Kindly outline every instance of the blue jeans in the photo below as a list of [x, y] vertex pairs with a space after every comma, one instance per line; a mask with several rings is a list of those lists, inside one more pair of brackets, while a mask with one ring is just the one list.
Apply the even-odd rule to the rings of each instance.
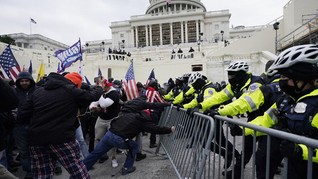
[[19, 125], [14, 128], [13, 133], [17, 147], [20, 153], [20, 160], [22, 167], [25, 172], [30, 173], [31, 171], [31, 162], [29, 149], [29, 145], [27, 137], [28, 133], [28, 126], [24, 125]]
[[76, 139], [79, 143], [81, 151], [82, 154], [85, 159], [89, 154], [88, 149], [88, 147], [85, 141], [82, 130], [81, 126], [79, 126], [76, 130]]
[[84, 159], [84, 163], [89, 171], [92, 167], [102, 155], [106, 153], [111, 149], [115, 147], [122, 149], [129, 149], [129, 151], [124, 164], [124, 168], [129, 168], [133, 167], [133, 166], [135, 159], [136, 154], [138, 150], [138, 146], [136, 142], [134, 140], [130, 140], [126, 141], [121, 137], [116, 135], [109, 131], [103, 136], [103, 137], [100, 142], [96, 145], [95, 149], [90, 153], [88, 157]]

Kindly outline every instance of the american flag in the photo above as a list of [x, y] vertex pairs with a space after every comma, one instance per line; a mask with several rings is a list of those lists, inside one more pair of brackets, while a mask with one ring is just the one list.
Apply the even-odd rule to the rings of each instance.
[[1, 77], [4, 78], [9, 78], [13, 80], [16, 80], [17, 77], [20, 72], [21, 72], [20, 67], [13, 54], [11, 50], [10, 45], [8, 45], [1, 55], [0, 58], [1, 73]]
[[154, 70], [153, 68], [146, 82], [146, 86], [148, 84], [150, 80], [155, 79], [155, 75]]
[[128, 100], [130, 100], [138, 97], [139, 95], [135, 79], [134, 75], [133, 64], [134, 63], [131, 63], [126, 74], [125, 79], [123, 83], [124, 89], [126, 92]]

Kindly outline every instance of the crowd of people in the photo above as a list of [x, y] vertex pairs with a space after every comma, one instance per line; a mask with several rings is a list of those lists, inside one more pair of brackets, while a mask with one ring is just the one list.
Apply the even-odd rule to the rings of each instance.
[[[118, 167], [116, 154], [122, 150], [127, 150], [126, 160], [121, 170], [121, 175], [126, 175], [135, 171], [134, 162], [142, 160], [147, 157], [142, 151], [142, 136], [149, 134], [149, 148], [154, 148], [158, 146], [156, 134], [169, 134], [177, 129], [173, 126], [158, 126], [158, 122], [165, 107], [173, 105], [178, 109], [184, 108], [190, 116], [200, 112], [214, 117], [217, 115], [231, 117], [247, 114], [247, 122], [265, 127], [269, 127], [312, 138], [318, 139], [318, 100], [318, 45], [301, 45], [288, 48], [280, 54], [275, 61], [270, 61], [266, 64], [264, 73], [258, 76], [249, 72], [249, 65], [243, 61], [232, 62], [226, 69], [228, 76], [228, 85], [225, 81], [219, 82], [212, 82], [205, 76], [198, 72], [186, 73], [174, 79], [169, 78], [166, 88], [162, 88], [156, 79], [150, 79], [147, 84], [137, 83], [139, 97], [128, 101], [120, 80], [100, 78], [95, 85], [90, 86], [82, 82], [82, 78], [78, 73], [74, 72], [60, 74], [51, 73], [39, 83], [36, 83], [28, 72], [21, 72], [16, 81], [0, 79], [1, 100], [0, 119], [0, 177], [16, 178], [12, 173], [17, 166], [21, 165], [26, 174], [24, 178], [51, 178], [54, 174], [62, 173], [61, 166], [65, 168], [72, 178], [89, 178], [89, 171], [96, 162], [103, 163], [109, 158], [107, 152], [112, 151], [111, 162], [113, 167]], [[232, 136], [244, 135], [244, 153], [238, 151], [226, 137], [222, 128], [216, 127], [217, 132], [215, 138], [221, 140], [214, 140], [210, 150], [222, 156], [224, 160], [224, 171], [230, 179], [233, 171], [235, 178], [241, 178], [241, 168], [246, 166], [253, 154], [253, 130], [235, 125], [230, 125], [230, 132]], [[272, 137], [270, 148], [271, 166], [269, 170], [269, 178], [273, 178], [281, 161], [285, 157], [289, 158], [288, 178], [298, 178], [307, 176], [308, 148], [302, 144], [296, 144], [290, 141]], [[266, 178], [266, 135], [257, 133], [258, 148], [256, 154], [256, 164], [257, 178]], [[318, 170], [318, 151], [314, 148], [313, 171]], [[13, 158], [13, 150], [16, 146], [19, 152], [19, 160]], [[235, 160], [234, 171], [228, 170], [233, 160]], [[224, 124], [218, 120], [215, 120], [217, 126]], [[318, 178], [318, 174], [313, 172], [313, 178]], [[244, 155], [244, 163], [240, 163]]]

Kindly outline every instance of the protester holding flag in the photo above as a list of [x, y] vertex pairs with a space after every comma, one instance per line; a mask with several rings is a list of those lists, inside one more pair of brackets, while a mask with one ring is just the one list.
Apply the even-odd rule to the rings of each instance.
[[79, 144], [75, 141], [75, 131], [79, 125], [77, 117], [79, 106], [84, 103], [88, 103], [95, 100], [98, 100], [102, 93], [102, 89], [97, 86], [90, 91], [79, 89], [81, 87], [82, 79], [78, 73], [74, 72], [71, 74], [74, 75], [73, 79], [77, 79], [77, 86], [70, 80], [57, 73], [50, 73], [47, 78], [47, 80], [43, 87], [36, 90], [19, 112], [20, 119], [29, 122], [29, 139], [31, 158], [31, 169], [33, 178], [52, 178], [53, 170], [57, 160], [58, 160], [69, 173], [71, 178], [77, 178], [86, 179], [90, 178], [86, 168], [81, 159]]

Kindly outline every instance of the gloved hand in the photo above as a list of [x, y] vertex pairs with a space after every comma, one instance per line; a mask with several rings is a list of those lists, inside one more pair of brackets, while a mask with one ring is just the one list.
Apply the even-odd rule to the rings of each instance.
[[207, 112], [207, 115], [211, 116], [213, 119], [215, 115], [221, 115], [218, 113], [218, 109], [213, 109], [205, 111]]
[[199, 108], [197, 107], [191, 109], [187, 109], [187, 114], [191, 116], [192, 118], [195, 112], [199, 112]]
[[233, 136], [242, 136], [243, 134], [243, 129], [237, 125], [233, 124], [234, 125], [230, 125], [230, 134]]
[[178, 112], [179, 110], [180, 112], [180, 108], [183, 108], [183, 105], [179, 104], [174, 105], [176, 106]]
[[302, 159], [302, 151], [301, 147], [296, 144], [293, 142], [286, 140], [282, 140], [280, 144], [280, 151], [283, 156], [289, 158], [293, 157], [295, 158]]

